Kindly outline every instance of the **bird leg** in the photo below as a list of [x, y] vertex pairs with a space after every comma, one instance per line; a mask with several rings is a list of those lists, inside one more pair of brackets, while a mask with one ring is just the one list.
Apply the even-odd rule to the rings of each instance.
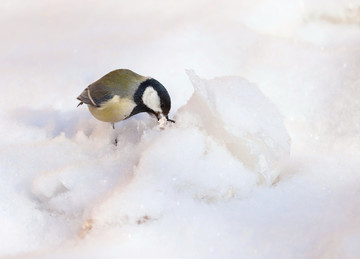
[[[116, 147], [118, 142], [116, 132], [115, 133], [115, 136], [114, 143]], [[115, 131], [115, 123], [112, 123], [112, 126]]]

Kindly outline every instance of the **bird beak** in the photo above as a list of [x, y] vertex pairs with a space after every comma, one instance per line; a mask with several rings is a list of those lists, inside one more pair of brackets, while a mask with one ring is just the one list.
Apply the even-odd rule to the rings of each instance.
[[175, 123], [175, 121], [171, 119], [168, 118], [168, 116], [165, 116], [166, 120], [171, 122], [174, 123]]

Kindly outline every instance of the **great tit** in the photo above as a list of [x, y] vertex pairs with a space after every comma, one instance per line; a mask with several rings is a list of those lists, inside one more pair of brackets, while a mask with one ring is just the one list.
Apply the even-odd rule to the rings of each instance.
[[165, 120], [175, 122], [167, 117], [171, 107], [171, 99], [165, 87], [158, 81], [150, 77], [145, 77], [135, 73], [127, 69], [118, 69], [107, 74], [87, 87], [77, 98], [80, 102], [78, 106], [84, 103], [88, 105], [89, 110], [94, 117], [99, 120], [112, 123], [113, 127], [115, 122], [121, 121], [141, 112], [146, 112], [151, 115], [155, 115], [158, 120]]

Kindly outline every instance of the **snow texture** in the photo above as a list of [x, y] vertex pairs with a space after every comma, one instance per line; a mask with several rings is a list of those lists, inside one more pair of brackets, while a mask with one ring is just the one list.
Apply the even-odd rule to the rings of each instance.
[[[359, 78], [360, 0], [323, 0], [313, 1], [259, 0], [223, 1], [187, 0], [179, 2], [159, 0], [110, 1], [44, 1], [5, 0], [0, 3], [0, 24], [2, 35], [0, 54], [0, 88], [2, 95], [0, 106], [0, 258], [275, 258], [360, 258], [360, 82]], [[172, 107], [169, 117], [177, 122], [158, 121], [147, 114], [139, 114], [117, 124], [114, 131], [110, 125], [94, 119], [85, 106], [76, 107], [76, 98], [85, 87], [107, 73], [117, 68], [127, 68], [145, 76], [154, 77], [166, 87], [172, 99]]]

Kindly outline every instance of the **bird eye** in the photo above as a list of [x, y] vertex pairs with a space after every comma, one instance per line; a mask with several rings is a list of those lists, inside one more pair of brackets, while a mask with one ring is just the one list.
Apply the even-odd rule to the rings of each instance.
[[162, 108], [166, 107], [165, 106], [164, 102], [163, 104], [162, 102], [160, 106], [162, 107], [160, 108]]

